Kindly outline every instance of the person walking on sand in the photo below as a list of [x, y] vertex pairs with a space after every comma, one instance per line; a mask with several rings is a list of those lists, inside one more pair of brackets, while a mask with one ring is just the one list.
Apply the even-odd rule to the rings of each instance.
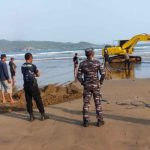
[[15, 86], [15, 82], [16, 70], [17, 67], [15, 63], [14, 62], [14, 58], [12, 58], [14, 57], [10, 58], [9, 67], [10, 65], [10, 70], [12, 81], [12, 86]]
[[6, 103], [5, 94], [4, 94], [5, 92], [9, 94], [10, 103], [12, 104], [15, 103], [12, 97], [12, 86], [10, 78], [8, 72], [8, 70], [6, 62], [6, 54], [2, 54], [1, 56], [0, 67], [0, 82], [1, 86], [2, 94], [3, 103]]
[[78, 67], [78, 54], [76, 52], [74, 58], [73, 56], [74, 69], [74, 75], [75, 79], [76, 79]]
[[104, 64], [106, 72], [105, 70], [106, 73], [105, 76], [106, 80], [107, 79], [111, 78], [111, 71], [109, 65], [110, 61], [108, 51], [105, 47], [104, 52]]
[[32, 103], [32, 97], [35, 101], [38, 109], [41, 114], [41, 119], [42, 121], [49, 118], [50, 117], [45, 114], [45, 112], [44, 107], [40, 93], [36, 78], [40, 76], [40, 74], [36, 66], [37, 65], [32, 64], [33, 58], [32, 54], [30, 53], [26, 53], [25, 55], [25, 59], [26, 61], [22, 66], [21, 68], [23, 76], [24, 82], [24, 87], [25, 95], [27, 106], [27, 110], [29, 114], [30, 117], [29, 120], [32, 121], [35, 119], [33, 112]]
[[109, 59], [109, 55], [107, 49], [105, 47], [104, 54], [104, 61], [105, 67], [107, 67], [108, 69]]
[[130, 59], [129, 50], [126, 50], [125, 59], [125, 68], [126, 70], [126, 66], [129, 71], [130, 69]]
[[[103, 65], [98, 61], [99, 60], [94, 59], [94, 52], [93, 48], [89, 48], [85, 50], [85, 54], [87, 58], [86, 60], [80, 63], [78, 71], [77, 78], [81, 84], [84, 88], [83, 97], [83, 126], [85, 127], [89, 126], [89, 110], [91, 97], [93, 96], [95, 104], [97, 117], [97, 125], [98, 127], [104, 124], [103, 117], [101, 102], [100, 96], [101, 98], [100, 91], [100, 85], [102, 85], [105, 77], [105, 73]], [[99, 80], [99, 75], [101, 75], [100, 79]]]

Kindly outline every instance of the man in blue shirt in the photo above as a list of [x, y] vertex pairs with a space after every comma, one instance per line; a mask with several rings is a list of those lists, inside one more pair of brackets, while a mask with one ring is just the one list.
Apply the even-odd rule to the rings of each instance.
[[5, 92], [9, 94], [10, 102], [12, 105], [14, 102], [14, 101], [12, 97], [12, 86], [10, 78], [8, 72], [6, 61], [6, 54], [2, 54], [1, 56], [0, 67], [0, 81], [2, 93], [3, 103], [7, 102], [6, 101], [4, 93]]
[[25, 95], [27, 106], [27, 110], [30, 116], [30, 119], [28, 120], [33, 121], [35, 118], [33, 113], [32, 102], [32, 97], [35, 101], [38, 109], [41, 114], [41, 120], [44, 120], [49, 118], [50, 117], [46, 115], [45, 112], [42, 100], [38, 86], [37, 82], [36, 77], [39, 77], [40, 75], [40, 74], [36, 66], [37, 65], [32, 64], [33, 58], [31, 53], [26, 53], [25, 55], [25, 59], [26, 61], [22, 66], [21, 68], [23, 76], [24, 83], [24, 87]]

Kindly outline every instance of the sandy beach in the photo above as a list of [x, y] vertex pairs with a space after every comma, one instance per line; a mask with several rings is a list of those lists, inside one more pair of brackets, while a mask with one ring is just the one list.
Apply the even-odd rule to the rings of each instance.
[[[1, 21], [0, 32], [0, 150], [150, 150], [150, 18], [150, 0], [126, 0], [124, 3], [118, 0], [39, 0], [3, 0], [0, 4], [0, 17]], [[91, 93], [93, 96], [90, 102]]]
[[[102, 88], [103, 94], [103, 108], [105, 119], [106, 124], [99, 128], [95, 126], [96, 119], [95, 116], [95, 110], [93, 101], [91, 101], [91, 106], [90, 113], [91, 119], [90, 126], [87, 128], [82, 127], [82, 87], [77, 83], [72, 83], [71, 86], [66, 85], [70, 91], [70, 97], [68, 97], [68, 101], [63, 103], [63, 99], [58, 96], [55, 86], [53, 88], [49, 85], [47, 88], [47, 99], [48, 97], [48, 93], [55, 93], [58, 97], [53, 98], [53, 103], [58, 103], [60, 104], [49, 105], [50, 98], [48, 101], [44, 96], [45, 90], [42, 94], [43, 99], [46, 106], [46, 111], [50, 118], [50, 119], [43, 122], [39, 120], [40, 117], [35, 108], [36, 119], [37, 118], [34, 122], [28, 122], [28, 114], [24, 109], [20, 109], [20, 111], [14, 111], [6, 112], [2, 111], [0, 115], [0, 128], [1, 126], [0, 135], [0, 148], [4, 150], [34, 150], [32, 149], [41, 150], [46, 150], [50, 149], [61, 150], [93, 150], [91, 149], [100, 150], [150, 150], [150, 137], [149, 133], [150, 129], [150, 89], [149, 82], [150, 84], [150, 79], [139, 79], [133, 80], [127, 79], [125, 80], [106, 80]], [[18, 107], [23, 108], [20, 104]], [[62, 91], [63, 94], [67, 92]], [[58, 101], [54, 102], [57, 98]], [[9, 106], [8, 105], [6, 110], [7, 110]]]

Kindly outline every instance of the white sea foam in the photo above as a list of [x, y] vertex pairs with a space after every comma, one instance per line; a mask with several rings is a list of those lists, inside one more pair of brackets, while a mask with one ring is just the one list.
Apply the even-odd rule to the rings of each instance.
[[[83, 58], [85, 57], [85, 53], [84, 50], [69, 50], [71, 51], [67, 50], [68, 51], [62, 50], [51, 51], [49, 50], [39, 50], [41, 51], [37, 50], [39, 51], [29, 51], [32, 53], [35, 60], [51, 60], [68, 59], [72, 59], [72, 58], [76, 52], [77, 54], [78, 52], [79, 58]], [[140, 56], [141, 56], [143, 60], [146, 59], [150, 59], [150, 46], [137, 46], [134, 48], [134, 52], [133, 55]], [[15, 57], [16, 60], [23, 60], [24, 58], [25, 52], [21, 52], [23, 53], [8, 53], [7, 56], [10, 57]], [[95, 52], [95, 56], [99, 58], [102, 58], [102, 50], [100, 49], [96, 49], [94, 50]]]

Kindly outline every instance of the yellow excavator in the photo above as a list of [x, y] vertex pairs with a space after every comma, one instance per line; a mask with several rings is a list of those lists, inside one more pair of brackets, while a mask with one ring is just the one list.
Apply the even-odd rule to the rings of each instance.
[[[138, 35], [137, 35], [133, 37], [129, 40], [121, 40], [120, 39], [119, 44], [118, 46], [114, 46], [106, 45], [102, 50], [102, 56], [104, 56], [104, 51], [106, 50], [108, 54], [110, 57], [110, 62], [123, 62], [125, 58], [126, 57], [124, 57], [126, 53], [133, 54], [134, 50], [134, 47], [138, 42], [143, 41], [150, 41], [150, 35], [148, 34], [140, 34]], [[141, 60], [142, 60], [140, 56], [130, 56], [130, 61], [137, 62], [141, 62]]]

